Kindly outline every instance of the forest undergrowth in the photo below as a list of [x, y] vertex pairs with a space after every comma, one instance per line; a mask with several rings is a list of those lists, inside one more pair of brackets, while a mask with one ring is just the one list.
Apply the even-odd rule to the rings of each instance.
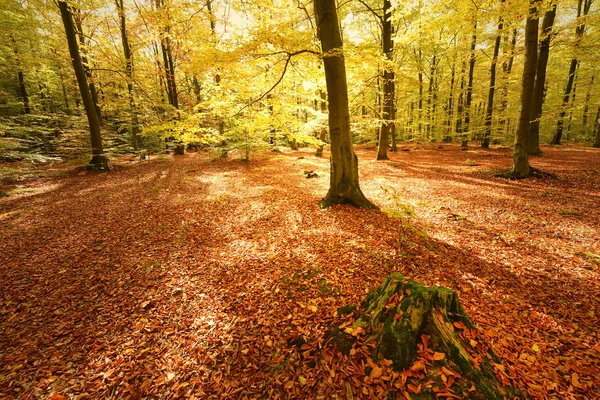
[[[395, 271], [429, 285], [442, 285], [458, 290], [463, 307], [501, 360], [495, 374], [519, 387], [528, 399], [600, 399], [600, 330], [600, 151], [576, 146], [543, 147], [544, 155], [530, 159], [533, 166], [556, 176], [512, 181], [493, 176], [513, 162], [507, 149], [461, 151], [457, 145], [409, 145], [385, 162], [375, 161], [376, 149], [358, 149], [361, 188], [382, 211], [337, 206], [321, 211], [317, 204], [329, 188], [328, 158], [315, 158], [312, 150], [255, 155], [248, 164], [235, 159], [217, 160], [202, 152], [174, 157], [154, 157], [146, 162], [121, 158], [113, 162], [111, 173], [94, 174], [64, 162], [29, 172], [28, 179], [5, 178], [0, 185], [0, 397], [29, 399], [224, 398], [387, 398], [417, 398], [421, 383], [415, 376], [392, 371], [387, 362], [370, 359], [369, 346], [358, 346], [346, 357], [325, 338], [326, 329], [346, 322], [335, 313], [341, 306], [359, 303], [366, 292], [378, 286], [385, 276]], [[463, 398], [448, 385], [447, 398]], [[318, 176], [307, 180], [303, 171], [314, 171]]]

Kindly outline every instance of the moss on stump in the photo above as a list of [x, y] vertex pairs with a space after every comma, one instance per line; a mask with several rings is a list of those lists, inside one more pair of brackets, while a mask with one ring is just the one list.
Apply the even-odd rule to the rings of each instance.
[[519, 396], [518, 391], [513, 388], [499, 359], [482, 339], [460, 305], [457, 293], [450, 289], [441, 287], [430, 287], [408, 280], [398, 273], [388, 276], [380, 287], [368, 294], [361, 305], [358, 317], [352, 326], [346, 329], [346, 333], [362, 331], [367, 335], [367, 341], [373, 344], [373, 359], [390, 360], [395, 371], [407, 371], [416, 373], [425, 384], [418, 395], [411, 394], [413, 399], [435, 399], [441, 395], [440, 390], [448, 390], [448, 380], [452, 381], [452, 393], [462, 398], [495, 400]]

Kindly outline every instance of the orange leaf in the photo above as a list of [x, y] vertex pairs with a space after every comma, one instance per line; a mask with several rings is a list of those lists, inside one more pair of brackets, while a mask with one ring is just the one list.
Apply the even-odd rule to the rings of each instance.
[[443, 360], [445, 358], [445, 354], [443, 353], [435, 352], [433, 356], [433, 360], [436, 361]]
[[458, 321], [456, 322], [454, 322], [453, 325], [457, 328], [463, 330], [467, 329], [467, 328], [462, 322]]
[[407, 387], [410, 391], [416, 394], [422, 393], [421, 392], [421, 385], [418, 385], [418, 386], [411, 383], [412, 384], [408, 384]]

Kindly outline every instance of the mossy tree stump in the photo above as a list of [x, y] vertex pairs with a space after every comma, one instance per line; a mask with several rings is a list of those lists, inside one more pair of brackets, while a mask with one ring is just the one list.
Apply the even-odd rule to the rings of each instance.
[[[494, 399], [513, 398], [517, 391], [511, 386], [500, 360], [480, 337], [459, 303], [458, 296], [453, 290], [441, 287], [430, 287], [408, 280], [398, 273], [388, 276], [379, 288], [369, 293], [361, 305], [360, 314], [351, 327], [346, 328], [346, 332], [357, 336], [357, 331], [367, 334], [367, 341], [375, 344], [373, 358], [392, 360], [394, 370], [415, 370], [415, 365], [422, 363], [428, 372], [425, 381], [430, 381], [449, 371], [460, 370], [460, 385], [463, 398], [490, 400]], [[412, 398], [436, 398], [436, 391], [426, 390]]]

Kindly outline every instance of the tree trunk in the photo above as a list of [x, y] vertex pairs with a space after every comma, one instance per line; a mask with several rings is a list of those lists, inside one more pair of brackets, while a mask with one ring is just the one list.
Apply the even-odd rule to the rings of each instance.
[[418, 110], [418, 133], [420, 139], [422, 136], [422, 131], [423, 97], [423, 89], [424, 85], [423, 80], [423, 68], [422, 51], [419, 43], [418, 60], [418, 73], [419, 87]]
[[[461, 386], [455, 389], [457, 394], [470, 392], [465, 398], [488, 400], [498, 400], [514, 397], [516, 390], [510, 386], [503, 386], [494, 373], [494, 364], [501, 364], [500, 360], [483, 340], [461, 306], [456, 292], [448, 288], [440, 287], [428, 287], [413, 281], [408, 280], [397, 272], [385, 278], [381, 286], [368, 294], [362, 303], [359, 317], [353, 325], [343, 331], [354, 336], [367, 335], [366, 341], [375, 343], [373, 359], [386, 359], [392, 361], [392, 368], [397, 371], [409, 370], [417, 374], [418, 378], [431, 380], [432, 385], [424, 389], [418, 398], [431, 399], [440, 397], [431, 386], [443, 387], [450, 371], [459, 371], [462, 379]], [[352, 343], [353, 339], [338, 332], [337, 339]], [[353, 307], [343, 307], [338, 313], [346, 312]], [[476, 365], [472, 362], [476, 359], [480, 361]]]
[[[571, 61], [567, 84], [563, 98], [563, 102], [557, 124], [557, 128], [553, 137], [551, 144], [559, 145], [561, 141], [563, 132], [564, 119], [569, 102], [579, 62], [576, 54]], [[586, 25], [580, 21], [582, 21], [581, 16], [586, 17], [591, 6], [592, 0], [578, 0], [578, 8], [577, 19], [579, 23], [576, 28], [575, 51], [577, 51], [578, 46], [585, 31]]]
[[[462, 135], [463, 129], [462, 124], [463, 120], [464, 104], [465, 72], [466, 66], [463, 61], [461, 72], [461, 79], [458, 99], [457, 100], [456, 128], [455, 129], [456, 133]], [[461, 141], [461, 147], [467, 147], [468, 142], [462, 136]]]
[[[326, 139], [327, 129], [323, 127], [320, 132], [320, 140], [322, 143], [317, 149], [315, 156], [319, 157], [323, 156], [323, 152], [324, 144]], [[326, 92], [320, 89], [319, 91], [320, 93], [320, 109], [322, 113], [326, 113], [327, 111], [327, 97]]]
[[383, 52], [388, 63], [384, 64], [383, 85], [382, 121], [380, 129], [378, 149], [377, 160], [389, 160], [387, 153], [390, 135], [393, 123], [392, 118], [394, 106], [394, 72], [392, 64], [393, 43], [392, 38], [391, 5], [390, 0], [383, 0], [383, 10], [384, 14], [382, 22], [382, 42]]
[[373, 204], [366, 198], [359, 187], [358, 170], [358, 159], [353, 150], [350, 128], [350, 122], [345, 64], [339, 27], [335, 0], [314, 0], [314, 4], [319, 36], [321, 43], [327, 88], [329, 115], [329, 128], [331, 143], [330, 176], [330, 186], [327, 194], [320, 204], [324, 208], [336, 204], [349, 203], [359, 207], [376, 208]]
[[24, 107], [24, 114], [30, 114], [31, 110], [28, 93], [27, 92], [24, 79], [24, 75], [21, 66], [20, 58], [18, 50], [16, 41], [13, 35], [11, 33], [10, 37], [13, 44], [13, 49], [15, 56], [19, 86], [19, 90], [23, 101]]
[[84, 105], [89, 125], [93, 156], [87, 168], [93, 170], [108, 170], [108, 161], [103, 151], [100, 130], [100, 125], [92, 97], [89, 88], [82, 60], [80, 55], [74, 25], [67, 1], [59, 1], [58, 3], [62, 18], [68, 43], [69, 50], [73, 66]]
[[453, 63], [451, 69], [451, 73], [450, 88], [447, 107], [447, 113], [446, 134], [443, 141], [448, 143], [452, 141], [453, 126], [454, 98], [455, 73], [456, 67], [456, 53], [453, 59]]
[[[506, 118], [506, 111], [508, 104], [508, 89], [509, 85], [508, 80], [510, 73], [511, 75], [514, 58], [517, 36], [517, 29], [515, 28], [512, 33], [512, 39], [509, 47], [510, 55], [507, 61], [503, 62], [502, 68], [503, 68], [505, 84], [504, 83], [502, 94], [502, 100], [500, 106], [499, 114], [500, 114], [499, 128], [501, 133], [509, 134], [510, 118]], [[505, 38], [506, 43], [509, 38]]]
[[471, 44], [471, 48], [469, 65], [468, 80], [466, 92], [466, 98], [464, 108], [464, 112], [465, 114], [464, 119], [463, 132], [464, 132], [462, 141], [461, 145], [464, 147], [467, 147], [468, 141], [468, 134], [470, 127], [471, 112], [472, 94], [473, 85], [474, 71], [476, 60], [475, 52], [477, 40], [477, 22], [475, 19], [473, 26], [473, 32]]
[[595, 140], [593, 146], [593, 147], [598, 148], [600, 148], [600, 106], [598, 109], [596, 121], [596, 127]]
[[127, 88], [128, 92], [131, 123], [131, 127], [132, 143], [135, 151], [139, 150], [140, 144], [138, 135], [139, 131], [139, 125], [133, 90], [133, 59], [127, 33], [126, 24], [126, 19], [123, 0], [115, 0], [120, 21], [120, 27], [123, 50], [126, 66]]
[[[489, 148], [491, 132], [493, 114], [496, 79], [496, 68], [502, 36], [503, 26], [503, 19], [501, 15], [498, 27], [498, 32], [496, 37], [490, 69], [490, 82], [485, 120], [485, 125], [482, 144], [481, 145], [482, 148]], [[505, 0], [501, 0], [502, 6], [505, 2]]]
[[595, 76], [593, 75], [592, 74], [586, 95], [584, 107], [582, 117], [582, 130], [584, 135], [587, 136], [587, 126], [589, 109], [589, 105], [591, 97], [591, 92], [593, 87]]
[[529, 136], [528, 153], [531, 155], [537, 155], [542, 154], [539, 145], [539, 130], [543, 104], [546, 79], [546, 72], [549, 55], [551, 35], [556, 12], [556, 4], [554, 4], [551, 9], [546, 12], [542, 26], [542, 38], [539, 44], [539, 53], [537, 62], [536, 75], [533, 98], [532, 109], [532, 120], [529, 127]]
[[428, 89], [428, 99], [427, 118], [426, 135], [427, 139], [431, 138], [433, 130], [433, 112], [434, 104], [433, 97], [435, 82], [435, 77], [437, 60], [437, 56], [434, 52], [430, 68], [429, 82]]
[[519, 119], [519, 123], [515, 137], [515, 142], [513, 154], [514, 158], [514, 162], [513, 167], [510, 173], [511, 177], [520, 179], [527, 177], [530, 173], [530, 168], [528, 160], [528, 138], [529, 126], [531, 119], [533, 92], [535, 81], [537, 58], [538, 29], [539, 21], [536, 16], [536, 0], [530, 0], [530, 9], [526, 24], [525, 37], [525, 50], [521, 97], [521, 109]]
[[76, 29], [82, 49], [80, 56], [87, 82], [99, 123], [102, 124], [102, 111], [99, 104], [98, 95], [93, 77], [92, 71], [87, 56], [87, 46], [85, 36], [83, 33], [81, 13], [79, 9], [74, 9], [75, 15], [71, 14], [71, 18], [75, 23], [74, 27]]

